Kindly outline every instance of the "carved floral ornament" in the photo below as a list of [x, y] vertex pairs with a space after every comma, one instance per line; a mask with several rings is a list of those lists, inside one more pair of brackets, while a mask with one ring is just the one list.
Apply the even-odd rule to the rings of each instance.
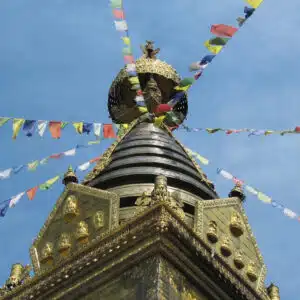
[[78, 199], [77, 198], [75, 195], [71, 195], [67, 197], [65, 205], [63, 207], [63, 217], [65, 221], [66, 222], [68, 223], [72, 221], [75, 217], [79, 215]]

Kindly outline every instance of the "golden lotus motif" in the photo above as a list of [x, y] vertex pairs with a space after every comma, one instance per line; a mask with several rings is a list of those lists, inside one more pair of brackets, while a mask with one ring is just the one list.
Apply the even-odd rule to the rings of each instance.
[[252, 261], [250, 262], [249, 263], [247, 268], [247, 272], [246, 273], [250, 281], [254, 282], [255, 281], [258, 279], [257, 271], [255, 265], [256, 264]]
[[212, 243], [216, 243], [218, 241], [218, 237], [217, 224], [215, 221], [210, 221], [208, 227], [207, 235], [207, 239]]
[[230, 229], [232, 233], [235, 237], [240, 237], [244, 232], [244, 226], [242, 220], [240, 216], [237, 212], [234, 212], [231, 217], [230, 225]]
[[240, 269], [244, 268], [245, 265], [243, 261], [243, 255], [241, 251], [238, 251], [235, 256], [234, 259], [234, 263], [236, 267], [236, 268], [240, 270]]
[[66, 202], [63, 208], [63, 217], [65, 221], [66, 222], [68, 223], [72, 221], [75, 217], [79, 215], [78, 202], [78, 200], [76, 196], [75, 195], [71, 195], [67, 197]]
[[225, 236], [223, 239], [220, 249], [221, 249], [221, 252], [223, 256], [228, 257], [232, 254], [231, 245], [231, 241], [229, 237]]
[[58, 252], [63, 256], [67, 256], [69, 251], [71, 247], [71, 242], [70, 235], [67, 233], [62, 233], [59, 239], [58, 244]]
[[98, 211], [94, 214], [93, 219], [93, 223], [96, 230], [99, 230], [103, 228], [104, 226], [104, 212], [100, 210], [101, 211]]
[[75, 234], [76, 240], [80, 243], [84, 244], [88, 242], [89, 233], [88, 230], [88, 226], [86, 222], [84, 221], [80, 221], [77, 226], [76, 229]]
[[47, 242], [41, 252], [41, 262], [42, 264], [46, 264], [51, 265], [53, 262], [53, 243], [49, 242]]

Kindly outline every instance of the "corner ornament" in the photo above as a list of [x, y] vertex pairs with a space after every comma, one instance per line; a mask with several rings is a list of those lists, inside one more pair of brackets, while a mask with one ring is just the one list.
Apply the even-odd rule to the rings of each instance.
[[135, 203], [135, 205], [144, 207], [148, 206], [152, 206], [158, 203], [163, 202], [167, 204], [170, 208], [172, 208], [181, 219], [184, 220], [185, 215], [183, 209], [182, 210], [183, 205], [182, 200], [168, 192], [167, 183], [167, 179], [164, 175], [160, 175], [155, 178], [155, 182], [153, 191], [149, 194], [145, 192], [143, 193], [141, 197], [138, 197]]

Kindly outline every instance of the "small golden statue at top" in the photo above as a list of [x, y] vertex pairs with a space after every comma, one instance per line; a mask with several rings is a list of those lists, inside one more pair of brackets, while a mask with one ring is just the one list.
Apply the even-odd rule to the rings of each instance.
[[103, 228], [104, 226], [104, 212], [100, 210], [101, 211], [98, 211], [94, 214], [93, 219], [94, 226], [96, 230], [99, 230]]
[[218, 237], [217, 224], [215, 221], [211, 220], [212, 221], [209, 221], [207, 233], [207, 239], [212, 243], [216, 243], [218, 241]]
[[66, 202], [63, 208], [63, 215], [65, 222], [69, 223], [72, 220], [77, 216], [79, 215], [78, 202], [77, 198], [75, 195], [71, 195], [67, 197]]
[[53, 244], [51, 242], [47, 242], [43, 248], [41, 252], [41, 262], [44, 264], [52, 264], [53, 260]]
[[244, 232], [244, 226], [240, 215], [235, 211], [232, 215], [231, 218], [230, 225], [230, 229], [232, 233], [235, 237], [237, 237], [241, 236]]
[[158, 48], [154, 50], [154, 41], [149, 41], [147, 40], [145, 45], [141, 45], [141, 49], [144, 54], [143, 57], [146, 58], [152, 59], [156, 59], [156, 53], [157, 55], [160, 51], [160, 48]]
[[76, 236], [77, 241], [83, 244], [87, 243], [88, 241], [89, 232], [88, 231], [88, 226], [86, 222], [84, 221], [80, 221], [77, 226], [76, 229], [75, 234], [75, 238]]

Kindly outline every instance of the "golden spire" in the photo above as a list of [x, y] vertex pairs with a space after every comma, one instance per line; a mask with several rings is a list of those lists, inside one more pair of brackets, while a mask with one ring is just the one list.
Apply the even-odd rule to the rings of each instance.
[[242, 186], [240, 184], [236, 184], [233, 189], [232, 189], [228, 195], [230, 197], [235, 197], [239, 198], [242, 202], [244, 201], [246, 197], [243, 190]]
[[64, 179], [63, 177], [62, 183], [67, 186], [68, 184], [72, 182], [74, 183], [78, 183], [78, 179], [71, 165], [68, 168], [67, 172], [64, 175]]

